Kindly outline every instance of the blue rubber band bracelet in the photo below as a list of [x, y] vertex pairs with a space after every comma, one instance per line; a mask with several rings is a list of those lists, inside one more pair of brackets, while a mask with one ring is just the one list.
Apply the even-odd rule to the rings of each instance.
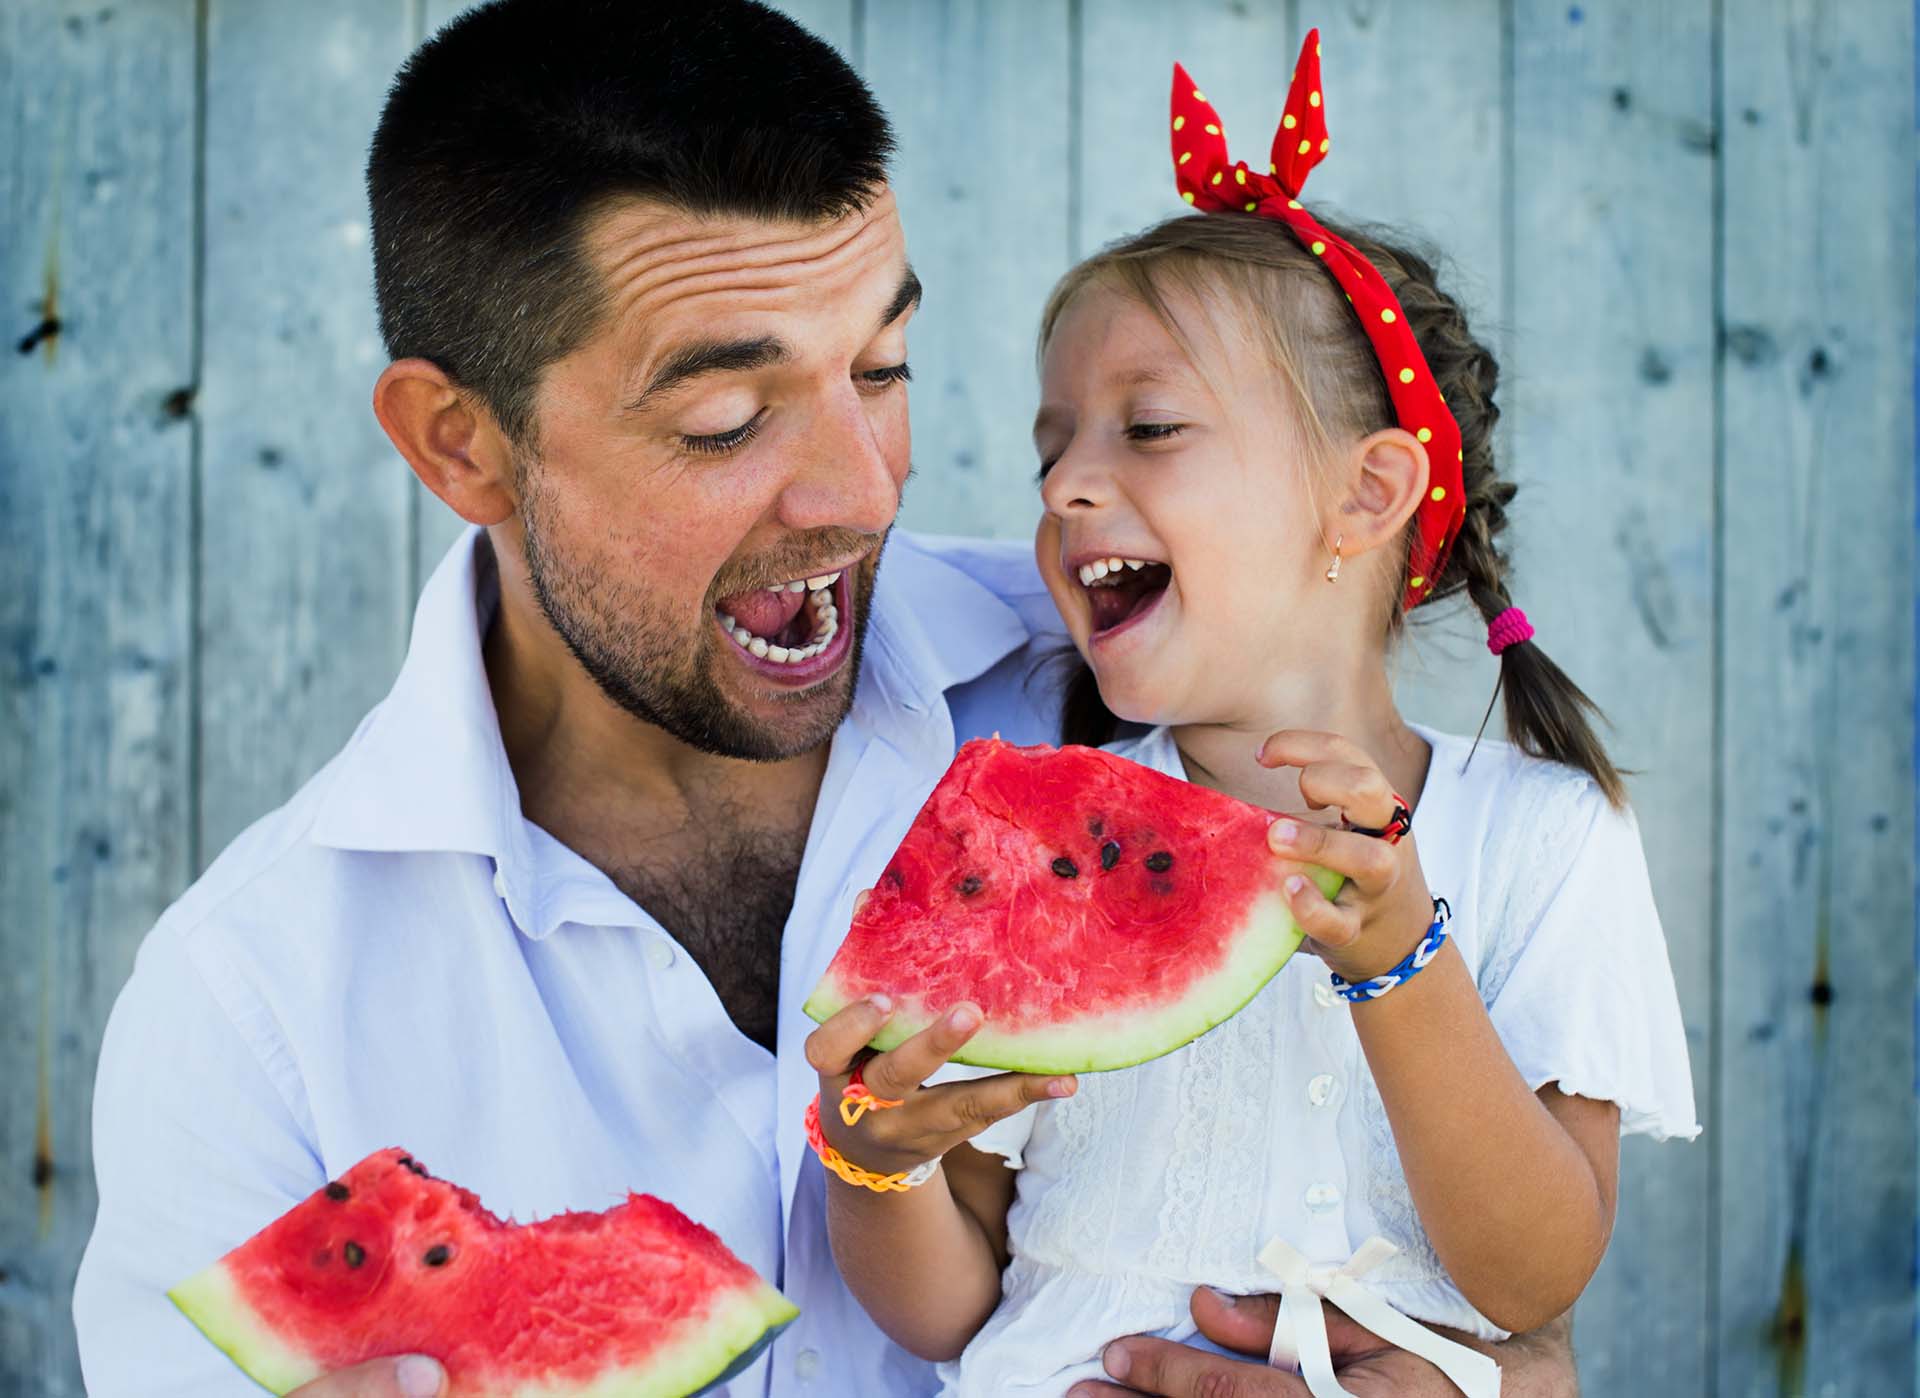
[[1446, 926], [1451, 916], [1451, 909], [1444, 899], [1434, 898], [1434, 919], [1422, 940], [1406, 958], [1385, 973], [1355, 984], [1335, 973], [1330, 974], [1330, 985], [1341, 998], [1353, 1004], [1380, 998], [1407, 981], [1431, 963], [1447, 940]]

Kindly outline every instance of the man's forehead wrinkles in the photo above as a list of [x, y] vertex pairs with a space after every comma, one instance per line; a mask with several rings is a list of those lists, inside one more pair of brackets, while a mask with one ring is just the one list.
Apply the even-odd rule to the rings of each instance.
[[771, 251], [757, 247], [749, 253], [731, 246], [691, 255], [647, 259], [643, 253], [624, 261], [612, 277], [617, 302], [626, 308], [671, 288], [677, 297], [708, 291], [794, 285], [796, 281], [832, 277], [855, 268], [871, 257], [885, 252], [891, 240], [873, 224], [854, 237], [835, 241], [816, 240]]

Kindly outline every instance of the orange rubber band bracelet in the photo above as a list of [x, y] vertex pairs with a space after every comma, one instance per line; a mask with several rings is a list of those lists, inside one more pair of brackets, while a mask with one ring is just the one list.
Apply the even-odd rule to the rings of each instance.
[[878, 1193], [905, 1192], [927, 1182], [939, 1168], [939, 1158], [924, 1163], [911, 1171], [882, 1174], [867, 1170], [849, 1161], [825, 1141], [820, 1119], [820, 1099], [817, 1094], [805, 1110], [806, 1139], [827, 1170], [846, 1183]]
[[880, 1098], [873, 1094], [864, 1083], [861, 1066], [856, 1066], [853, 1070], [848, 1085], [844, 1088], [839, 1110], [843, 1123], [850, 1127], [856, 1125], [868, 1110], [879, 1110], [895, 1108], [905, 1105], [902, 1100]]

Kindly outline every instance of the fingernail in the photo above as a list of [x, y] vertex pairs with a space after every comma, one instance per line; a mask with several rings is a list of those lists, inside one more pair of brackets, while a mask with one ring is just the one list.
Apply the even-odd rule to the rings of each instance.
[[1282, 818], [1274, 821], [1270, 832], [1273, 842], [1288, 845], [1297, 843], [1300, 833], [1298, 823], [1290, 819]]
[[963, 1005], [951, 1011], [948, 1018], [950, 1026], [959, 1032], [970, 1032], [982, 1022], [980, 1012], [972, 1005]]
[[400, 1391], [408, 1398], [435, 1398], [443, 1389], [444, 1376], [441, 1366], [432, 1358], [416, 1355], [400, 1359], [395, 1366], [395, 1378]]
[[892, 998], [884, 994], [875, 994], [868, 997], [870, 1004], [878, 1011], [883, 1014], [890, 1014], [895, 1006]]
[[1303, 875], [1293, 875], [1286, 880], [1285, 887], [1290, 894], [1298, 895], [1307, 887], [1307, 881]]
[[1064, 1098], [1070, 1096], [1075, 1088], [1072, 1081], [1065, 1079], [1055, 1079], [1049, 1084], [1048, 1091], [1049, 1096], [1056, 1098]]
[[1130, 1357], [1124, 1346], [1116, 1343], [1109, 1345], [1103, 1353], [1103, 1365], [1107, 1373], [1115, 1379], [1125, 1379], [1130, 1369]]
[[1219, 1303], [1228, 1308], [1235, 1307], [1239, 1298], [1214, 1287], [1209, 1286], [1205, 1288]]

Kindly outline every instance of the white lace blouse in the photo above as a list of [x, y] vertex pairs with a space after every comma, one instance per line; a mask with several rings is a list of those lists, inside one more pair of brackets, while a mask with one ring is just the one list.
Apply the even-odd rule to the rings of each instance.
[[[1001, 1304], [958, 1360], [940, 1367], [946, 1396], [1059, 1395], [1074, 1381], [1097, 1376], [1103, 1344], [1130, 1332], [1194, 1339], [1188, 1295], [1201, 1283], [1241, 1294], [1276, 1289], [1255, 1257], [1278, 1235], [1315, 1262], [1340, 1263], [1376, 1232], [1401, 1250], [1364, 1279], [1366, 1287], [1412, 1318], [1502, 1338], [1449, 1281], [1417, 1218], [1383, 1110], [1345, 1004], [1333, 995], [1324, 963], [1300, 953], [1237, 1016], [1179, 1051], [1131, 1069], [1082, 1076], [1076, 1097], [1028, 1109], [974, 1141], [1020, 1169]], [[1434, 755], [1413, 824], [1428, 884], [1453, 907], [1450, 931], [1474, 976], [1498, 1034], [1527, 1082], [1619, 1104], [1623, 1132], [1690, 1138], [1698, 1133], [1683, 1025], [1635, 820], [1613, 809], [1586, 775], [1484, 740], [1468, 765], [1469, 740], [1419, 729]], [[1111, 746], [1112, 751], [1184, 780], [1180, 754], [1165, 728]]]

